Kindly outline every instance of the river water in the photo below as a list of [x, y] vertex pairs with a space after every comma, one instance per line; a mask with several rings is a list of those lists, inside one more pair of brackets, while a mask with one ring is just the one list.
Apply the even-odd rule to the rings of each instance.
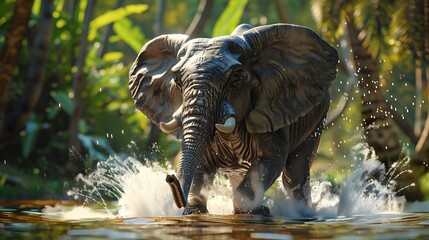
[[332, 186], [331, 182], [320, 179], [311, 179], [313, 205], [309, 207], [290, 201], [280, 183], [276, 183], [267, 193], [263, 204], [270, 208], [272, 216], [268, 217], [249, 215], [232, 215], [231, 189], [227, 180], [222, 174], [215, 179], [214, 187], [207, 192], [209, 214], [188, 216], [181, 216], [182, 210], [175, 207], [169, 188], [165, 181], [166, 174], [173, 171], [169, 165], [144, 164], [128, 156], [114, 156], [98, 163], [97, 169], [89, 175], [79, 175], [73, 183], [69, 183], [67, 194], [71, 200], [15, 201], [0, 201], [0, 239], [185, 239], [378, 239], [429, 239], [429, 202], [408, 203], [393, 190], [395, 176], [387, 173], [381, 177], [370, 173], [382, 171], [382, 165], [373, 159], [357, 161], [340, 186]]
[[[187, 216], [157, 216], [110, 217], [103, 211], [88, 208], [76, 207], [82, 203], [74, 202], [40, 201], [0, 202], [3, 207], [0, 208], [0, 239], [156, 239], [329, 239], [333, 238], [338, 239], [429, 239], [429, 212], [420, 212], [422, 208], [428, 207], [429, 204], [418, 206], [410, 206], [410, 211], [399, 213], [384, 213], [355, 215], [348, 217], [339, 217], [324, 219], [294, 219], [276, 216], [268, 217], [241, 215], [222, 214]], [[74, 212], [75, 216], [66, 216], [61, 214], [47, 213], [45, 209], [47, 205], [60, 206], [65, 211]]]

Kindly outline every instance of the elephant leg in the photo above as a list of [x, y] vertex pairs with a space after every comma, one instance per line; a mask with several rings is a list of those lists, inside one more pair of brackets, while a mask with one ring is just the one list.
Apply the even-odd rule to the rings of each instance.
[[[242, 182], [245, 175], [245, 172], [233, 172], [228, 175], [229, 181], [231, 185], [233, 194], [233, 199], [237, 199], [238, 198], [237, 193], [237, 189], [240, 183]], [[239, 210], [237, 209], [235, 203], [234, 206], [234, 212], [237, 213], [238, 213]]]
[[283, 184], [285, 188], [289, 194], [295, 201], [304, 202], [307, 206], [311, 204], [311, 200], [310, 177], [310, 168], [318, 147], [321, 135], [323, 124], [320, 124], [312, 134], [300, 145], [293, 151], [289, 154], [283, 169], [282, 180]]
[[251, 166], [245, 175], [242, 181], [238, 186], [235, 192], [233, 201], [235, 213], [248, 213], [265, 215], [269, 215], [269, 208], [262, 206], [262, 204], [265, 192], [271, 187], [275, 180], [279, 177], [287, 157], [287, 132], [280, 130], [275, 133], [267, 134], [260, 134], [258, 138], [261, 145], [261, 155], [253, 161]]
[[228, 175], [229, 180], [232, 187], [233, 192], [235, 192], [235, 191], [240, 183], [241, 183], [245, 175], [245, 173], [243, 172], [233, 172]]
[[183, 215], [196, 214], [204, 213], [208, 213], [207, 204], [207, 197], [203, 194], [208, 191], [202, 191], [204, 190], [209, 190], [213, 183], [215, 175], [218, 169], [217, 162], [218, 161], [217, 156], [211, 153], [211, 151], [206, 151], [201, 163], [197, 168], [194, 175], [191, 186], [188, 196], [187, 203], [184, 210]]
[[213, 183], [214, 177], [214, 173], [206, 173], [200, 169], [198, 169], [195, 174], [193, 180], [188, 197], [188, 200], [184, 210], [183, 215], [195, 214], [204, 213], [208, 213], [207, 206], [207, 199], [202, 192], [203, 188], [209, 189]]

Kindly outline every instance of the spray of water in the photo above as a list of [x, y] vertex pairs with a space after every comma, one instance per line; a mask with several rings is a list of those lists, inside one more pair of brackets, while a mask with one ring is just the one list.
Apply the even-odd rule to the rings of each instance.
[[[86, 176], [80, 174], [76, 178], [77, 186], [67, 193], [76, 199], [84, 199], [83, 206], [67, 209], [61, 206], [45, 209], [45, 214], [57, 214], [66, 219], [81, 219], [86, 216], [109, 217], [162, 216], [175, 216], [180, 215], [182, 211], [175, 206], [169, 187], [165, 182], [165, 175], [174, 171], [170, 165], [162, 166], [155, 164], [143, 164], [131, 156], [110, 156], [106, 161], [99, 162], [95, 171]], [[397, 197], [394, 188], [394, 180], [396, 176], [385, 174], [383, 165], [371, 157], [357, 163], [338, 191], [334, 190], [331, 182], [314, 179], [311, 182], [313, 204], [309, 207], [301, 203], [290, 200], [280, 181], [269, 191], [269, 195], [265, 197], [264, 204], [270, 208], [273, 215], [294, 218], [312, 217], [325, 218], [335, 218], [339, 216], [349, 216], [363, 214], [375, 214], [385, 212], [401, 212], [405, 201], [404, 198]], [[213, 187], [206, 192], [208, 199], [208, 209], [211, 214], [229, 214], [233, 213], [232, 192], [226, 176], [220, 175], [215, 178]], [[367, 148], [363, 147], [360, 151], [371, 151]], [[370, 157], [374, 154], [362, 153], [359, 153]], [[98, 210], [94, 210], [94, 205], [98, 206]], [[113, 206], [110, 200], [115, 200]]]
[[356, 165], [349, 175], [342, 183], [338, 191], [331, 182], [313, 179], [311, 182], [312, 194], [312, 206], [309, 207], [299, 202], [293, 202], [287, 195], [286, 191], [280, 187], [280, 191], [275, 191], [268, 201], [271, 211], [274, 215], [290, 217], [290, 218], [317, 217], [321, 219], [330, 219], [342, 216], [350, 217], [354, 215], [389, 213], [398, 213], [402, 211], [406, 200], [402, 197], [396, 195], [397, 191], [394, 190], [395, 182], [391, 180], [387, 183], [383, 164], [373, 159], [368, 159]]

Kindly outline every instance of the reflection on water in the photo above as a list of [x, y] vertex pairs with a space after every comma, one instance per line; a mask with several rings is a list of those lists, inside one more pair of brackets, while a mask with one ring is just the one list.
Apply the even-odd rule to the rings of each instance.
[[[379, 239], [429, 239], [429, 211], [422, 213], [413, 212], [360, 215], [319, 220], [292, 219], [281, 217], [269, 217], [242, 215], [220, 215], [172, 216], [156, 217], [144, 216], [128, 218], [98, 218], [75, 220], [64, 220], [57, 215], [42, 213], [42, 208], [46, 205], [55, 205], [60, 203], [51, 201], [47, 202], [0, 202], [0, 239], [97, 239], [101, 238], [112, 239], [244, 239], [324, 239], [328, 238]], [[73, 209], [77, 202], [60, 202], [61, 206]], [[429, 202], [425, 205], [417, 207], [428, 208]], [[409, 209], [417, 209], [414, 205]]]

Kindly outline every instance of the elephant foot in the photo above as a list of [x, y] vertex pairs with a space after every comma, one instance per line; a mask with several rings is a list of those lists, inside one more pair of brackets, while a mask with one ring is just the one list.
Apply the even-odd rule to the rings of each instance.
[[206, 205], [187, 205], [184, 210], [183, 213], [183, 215], [200, 214], [208, 213], [208, 211]]
[[191, 193], [190, 192], [188, 199], [188, 201], [183, 212], [183, 215], [197, 214], [201, 214], [208, 213], [207, 204], [207, 200], [205, 196], [201, 194]]
[[270, 211], [268, 207], [264, 206], [260, 206], [260, 207], [255, 208], [251, 210], [245, 211], [239, 208], [235, 207], [234, 210], [234, 214], [251, 214], [255, 215], [270, 216]]

